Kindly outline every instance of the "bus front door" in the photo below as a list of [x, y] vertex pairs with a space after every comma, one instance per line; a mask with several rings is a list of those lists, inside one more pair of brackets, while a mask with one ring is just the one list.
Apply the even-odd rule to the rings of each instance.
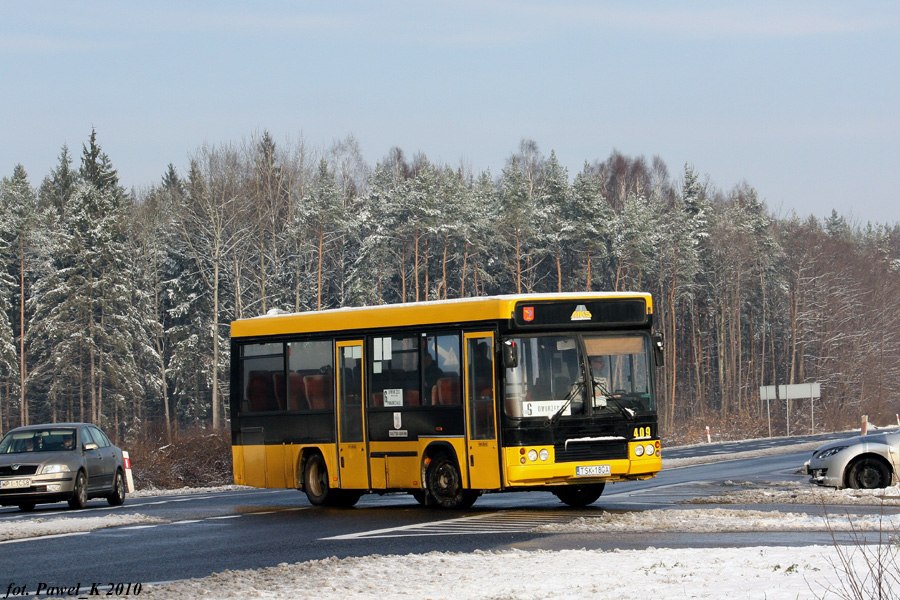
[[500, 455], [497, 438], [496, 415], [496, 386], [494, 372], [494, 334], [490, 332], [465, 333], [464, 363], [465, 367], [466, 428], [467, 458], [469, 485], [470, 489], [498, 489], [500, 485]]
[[363, 341], [347, 341], [336, 343], [337, 359], [337, 405], [338, 455], [340, 487], [344, 489], [355, 489], [364, 490], [370, 487], [364, 423], [364, 404], [362, 400], [363, 380]]

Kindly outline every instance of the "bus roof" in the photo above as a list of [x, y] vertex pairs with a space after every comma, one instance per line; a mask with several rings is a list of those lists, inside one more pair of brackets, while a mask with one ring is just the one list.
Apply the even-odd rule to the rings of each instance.
[[257, 317], [232, 321], [231, 326], [231, 337], [247, 337], [271, 335], [371, 329], [435, 324], [506, 320], [513, 318], [516, 304], [521, 302], [583, 299], [589, 301], [612, 299], [644, 299], [648, 314], [652, 314], [652, 299], [650, 293], [630, 292], [573, 292], [552, 294], [522, 294], [463, 298], [450, 300], [344, 308], [296, 313], [271, 313]]

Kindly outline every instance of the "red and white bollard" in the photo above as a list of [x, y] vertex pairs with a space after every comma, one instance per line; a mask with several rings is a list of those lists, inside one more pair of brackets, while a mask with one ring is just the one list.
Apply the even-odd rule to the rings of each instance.
[[706, 426], [706, 430], [707, 442], [710, 443], [711, 443], [711, 439], [710, 428], [709, 426]]
[[132, 493], [135, 491], [133, 478], [132, 469], [130, 458], [128, 452], [123, 451], [123, 460], [125, 468], [126, 484], [128, 493]]
[[865, 436], [866, 435], [867, 435], [868, 424], [867, 415], [862, 415], [861, 420], [861, 435]]

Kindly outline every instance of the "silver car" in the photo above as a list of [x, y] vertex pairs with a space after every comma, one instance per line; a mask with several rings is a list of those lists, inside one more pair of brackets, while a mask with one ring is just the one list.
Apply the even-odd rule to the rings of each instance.
[[10, 430], [0, 441], [0, 505], [17, 505], [24, 511], [33, 510], [36, 504], [67, 501], [71, 508], [82, 509], [90, 498], [105, 498], [111, 506], [124, 504], [126, 491], [122, 451], [111, 443], [105, 434], [94, 425], [85, 423], [63, 423], [26, 426]]
[[840, 488], [874, 489], [887, 487], [897, 480], [900, 469], [900, 432], [895, 432], [860, 436], [831, 442], [818, 448], [806, 465], [811, 482], [819, 485]]

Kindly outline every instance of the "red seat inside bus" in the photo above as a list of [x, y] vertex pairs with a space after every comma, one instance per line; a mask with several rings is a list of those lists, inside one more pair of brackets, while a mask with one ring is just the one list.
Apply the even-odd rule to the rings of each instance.
[[460, 404], [460, 383], [458, 377], [443, 377], [439, 378], [432, 389], [432, 397], [431, 401], [433, 405], [443, 405]]
[[249, 374], [247, 388], [247, 398], [249, 405], [249, 410], [253, 412], [260, 412], [270, 410], [277, 410], [277, 404], [272, 376], [269, 371], [251, 371]]
[[289, 374], [289, 389], [285, 390], [285, 380], [284, 373], [279, 371], [273, 374], [275, 393], [279, 406], [283, 410], [286, 406], [288, 410], [304, 410], [309, 408], [305, 392], [303, 378], [299, 373], [293, 372]]
[[332, 378], [327, 375], [308, 375], [303, 378], [305, 386], [306, 396], [310, 409], [317, 410], [328, 409], [332, 409], [334, 405], [333, 398]]

